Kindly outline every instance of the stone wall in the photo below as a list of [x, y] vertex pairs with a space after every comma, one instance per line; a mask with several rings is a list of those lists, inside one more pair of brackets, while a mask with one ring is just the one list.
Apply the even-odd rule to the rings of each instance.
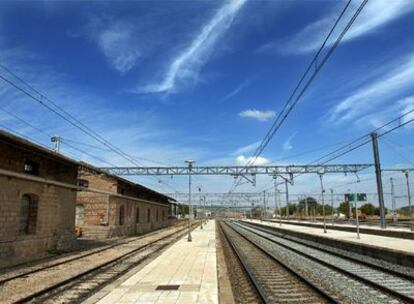
[[[48, 251], [65, 250], [69, 249], [75, 240], [74, 230], [76, 190], [70, 188], [76, 186], [78, 166], [76, 162], [19, 138], [0, 130], [0, 169], [5, 171], [0, 173], [0, 264], [11, 262], [16, 259], [24, 261], [35, 255], [44, 254]], [[53, 182], [63, 183], [64, 185], [52, 185]]]
[[[41, 183], [3, 176], [0, 177], [0, 259], [15, 258], [25, 258], [49, 251], [66, 250], [71, 248], [75, 239], [74, 231], [75, 213], [75, 205], [76, 191], [69, 189]], [[37, 219], [34, 234], [26, 234], [19, 231], [19, 227], [21, 208], [21, 200], [24, 195], [31, 195], [37, 197]]]

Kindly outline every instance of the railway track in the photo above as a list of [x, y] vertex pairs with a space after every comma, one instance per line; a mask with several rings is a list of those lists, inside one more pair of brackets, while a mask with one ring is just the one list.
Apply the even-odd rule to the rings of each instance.
[[231, 244], [229, 239], [223, 230], [222, 225], [216, 225], [216, 229], [217, 237], [220, 239], [225, 260], [227, 267], [229, 279], [231, 283], [231, 287], [233, 292], [233, 298], [235, 303], [263, 303], [262, 299], [260, 295], [257, 291], [252, 281], [249, 277], [244, 268], [239, 258], [233, 248]]
[[[124, 239], [117, 241], [112, 244], [100, 246], [98, 248], [86, 249], [80, 251], [76, 253], [72, 252], [63, 257], [56, 259], [52, 259], [48, 258], [43, 261], [42, 260], [36, 261], [36, 264], [31, 266], [29, 265], [22, 264], [7, 268], [3, 269], [0, 273], [0, 286], [14, 279], [25, 277], [40, 271], [45, 271], [46, 269], [54, 267], [65, 264], [78, 259], [83, 258], [97, 254], [104, 251], [109, 250], [121, 245], [129, 244], [150, 236], [154, 236], [160, 233], [164, 229], [160, 229], [140, 236], [132, 237]], [[178, 225], [175, 227], [179, 227], [183, 225]]]
[[133, 267], [139, 264], [156, 252], [167, 246], [188, 232], [186, 227], [180, 227], [163, 233], [159, 233], [128, 242], [74, 259], [47, 266], [41, 269], [37, 269], [26, 274], [22, 273], [5, 279], [0, 289], [0, 303], [78, 303], [127, 272]]
[[297, 271], [302, 276], [313, 282], [321, 289], [341, 303], [414, 303], [414, 281], [410, 275], [404, 274], [364, 262], [355, 260], [350, 253], [347, 257], [311, 246], [278, 236], [271, 232], [251, 225], [234, 222], [230, 224], [233, 229], [264, 250], [268, 251], [274, 257], [291, 269]]
[[[259, 247], [239, 233], [232, 225], [221, 223], [221, 227], [238, 258], [256, 289], [259, 296], [259, 302], [268, 303], [325, 303], [336, 302], [329, 295], [320, 290], [310, 282], [305, 280], [276, 260], [266, 251]], [[249, 302], [246, 299], [242, 302]]]

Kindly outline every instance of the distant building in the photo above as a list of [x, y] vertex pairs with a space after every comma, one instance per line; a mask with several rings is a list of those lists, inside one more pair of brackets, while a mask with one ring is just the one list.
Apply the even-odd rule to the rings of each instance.
[[50, 251], [70, 249], [76, 239], [74, 234], [76, 189], [78, 163], [70, 159], [21, 138], [0, 130], [0, 261], [6, 261], [24, 259]]
[[85, 189], [78, 192], [76, 204], [76, 225], [81, 227], [83, 236], [89, 237], [102, 238], [141, 234], [169, 225], [175, 221], [175, 215], [176, 205], [175, 200], [169, 197], [145, 187], [122, 178], [105, 172], [86, 163], [81, 163], [79, 170], [79, 185]]

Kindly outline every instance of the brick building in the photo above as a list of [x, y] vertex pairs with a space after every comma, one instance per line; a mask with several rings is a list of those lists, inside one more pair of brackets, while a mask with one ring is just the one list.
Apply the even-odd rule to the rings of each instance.
[[41, 254], [50, 251], [69, 249], [73, 244], [75, 237], [74, 233], [75, 215], [76, 187], [78, 163], [61, 155], [25, 140], [0, 130], [0, 261], [23, 260], [30, 256]]
[[159, 228], [169, 226], [174, 220], [175, 200], [169, 197], [140, 185], [114, 175], [109, 174], [88, 164], [81, 163], [79, 170], [79, 185], [85, 189], [78, 192], [76, 206], [76, 225], [80, 227], [84, 236], [89, 237], [104, 238], [109, 237], [142, 234]]

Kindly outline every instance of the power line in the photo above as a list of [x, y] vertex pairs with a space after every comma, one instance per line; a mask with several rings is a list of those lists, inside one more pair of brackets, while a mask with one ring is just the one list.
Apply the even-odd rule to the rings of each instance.
[[[347, 10], [352, 0], [349, 0], [345, 6], [317, 52], [310, 63], [293, 92], [276, 118], [270, 129], [255, 152], [253, 157], [251, 157], [247, 165], [255, 164], [254, 163], [264, 150], [275, 134], [279, 129], [290, 113], [299, 101], [308, 88], [335, 50], [366, 4], [369, 0], [364, 0], [360, 5], [347, 24], [320, 62], [318, 65], [319, 56], [342, 18]], [[229, 192], [231, 193], [240, 183], [241, 178], [238, 178], [233, 185], [232, 189]], [[309, 74], [311, 75], [305, 83], [305, 80]], [[311, 71], [314, 66], [314, 70], [312, 74], [308, 73]], [[295, 96], [297, 92], [299, 92], [296, 97]], [[304, 84], [301, 90], [302, 83]]]
[[[109, 142], [96, 132], [91, 129], [79, 120], [73, 116], [46, 96], [37, 90], [2, 64], [0, 64], [0, 68], [1, 68], [10, 74], [38, 95], [38, 97], [31, 93], [11, 80], [0, 74], [0, 79], [1, 79], [25, 95], [29, 97], [70, 124], [80, 130], [84, 133], [110, 149], [110, 150], [119, 155], [123, 158], [137, 166], [140, 165], [135, 159], [115, 146]], [[49, 105], [50, 103], [53, 107]]]

